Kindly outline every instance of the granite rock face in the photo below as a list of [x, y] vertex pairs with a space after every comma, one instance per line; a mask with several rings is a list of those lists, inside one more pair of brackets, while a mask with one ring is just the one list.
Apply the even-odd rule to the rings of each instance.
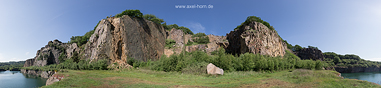
[[184, 50], [186, 42], [185, 41], [185, 35], [183, 31], [181, 30], [175, 29], [173, 28], [172, 30], [168, 32], [168, 36], [167, 39], [171, 39], [177, 42], [176, 43], [174, 46], [176, 48], [166, 49], [164, 54], [168, 56], [169, 56], [176, 53], [177, 54], [181, 53]]
[[322, 51], [318, 49], [314, 48], [304, 48], [299, 51], [296, 51], [294, 52], [296, 56], [297, 55], [299, 57], [301, 58], [299, 59], [306, 60], [311, 60], [309, 59], [314, 60], [319, 60], [324, 61], [324, 57]]
[[27, 59], [26, 62], [25, 62], [23, 67], [26, 67], [33, 66], [34, 62], [35, 59], [33, 58], [29, 59]]
[[119, 62], [125, 62], [129, 58], [133, 58], [142, 61], [146, 61], [150, 59], [155, 60], [159, 59], [164, 52], [166, 33], [164, 29], [161, 25], [155, 23], [141, 18], [132, 18], [126, 15], [119, 18], [113, 17], [101, 20], [94, 33], [86, 44], [84, 48], [84, 52], [81, 52], [82, 58], [92, 61], [102, 59], [108, 59], [110, 63]]
[[286, 45], [282, 40], [276, 31], [270, 29], [261, 23], [257, 22], [250, 22], [252, 23], [245, 24], [238, 28], [238, 29], [227, 34], [227, 38], [229, 42], [229, 45], [227, 51], [233, 54], [241, 54], [249, 52], [250, 53], [265, 55], [274, 56], [284, 56], [286, 47]]
[[39, 50], [37, 52], [35, 57], [27, 60], [26, 61], [24, 65], [24, 67], [35, 66], [43, 66], [53, 64], [59, 64], [60, 62], [59, 57], [61, 54], [65, 54], [63, 56], [67, 57], [65, 58], [70, 58], [73, 52], [78, 52], [79, 50], [76, 44], [76, 43], [71, 44], [67, 43], [62, 43], [62, 42], [58, 40], [53, 40], [55, 41], [49, 41], [48, 44], [43, 47]]

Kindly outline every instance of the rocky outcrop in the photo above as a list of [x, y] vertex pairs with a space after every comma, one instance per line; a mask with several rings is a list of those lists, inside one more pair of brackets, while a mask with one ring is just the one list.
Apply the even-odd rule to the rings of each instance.
[[[211, 43], [205, 44], [194, 45], [186, 46], [185, 51], [190, 52], [198, 50], [201, 50], [206, 52], [209, 53], [217, 50], [221, 47], [226, 49], [229, 44], [228, 41], [227, 41], [225, 36], [221, 36], [211, 35], [211, 34], [206, 36], [210, 37], [209, 38], [209, 42]], [[193, 42], [192, 39], [194, 39], [190, 37], [185, 39], [189, 39], [189, 41]]]
[[0, 71], [7, 71], [5, 69], [1, 69], [0, 67]]
[[63, 79], [64, 79], [64, 77], [66, 76], [62, 75], [55, 74], [50, 77], [49, 78], [46, 82], [46, 86], [49, 85], [50, 85]]
[[24, 65], [24, 67], [35, 66], [43, 66], [53, 64], [58, 64], [60, 63], [59, 56], [62, 54], [64, 54], [65, 58], [69, 58], [72, 56], [73, 52], [79, 52], [79, 49], [76, 43], [68, 44], [70, 43], [62, 43], [62, 42], [58, 40], [53, 40], [55, 41], [49, 41], [48, 44], [43, 47], [39, 50], [37, 52], [35, 57], [27, 60], [26, 61]]
[[[177, 54], [181, 53], [184, 49], [185, 43], [186, 45], [185, 39], [185, 35], [183, 31], [181, 30], [175, 29], [173, 28], [172, 30], [168, 32], [168, 36], [167, 39], [171, 39], [175, 41], [177, 43], [173, 46], [176, 48], [166, 49], [165, 51], [167, 52], [163, 53], [168, 56], [169, 56], [175, 53]], [[171, 51], [173, 52], [170, 52]]]
[[296, 51], [294, 52], [296, 56], [297, 55], [299, 57], [301, 58], [299, 59], [306, 60], [311, 60], [309, 59], [314, 60], [319, 60], [324, 61], [324, 57], [322, 51], [318, 49], [314, 48], [304, 48], [299, 51]]
[[109, 59], [110, 63], [119, 62], [125, 62], [129, 58], [133, 58], [137, 60], [143, 61], [147, 61], [149, 59], [155, 60], [159, 59], [164, 52], [166, 33], [161, 25], [141, 18], [132, 18], [126, 15], [119, 18], [112, 17], [105, 19], [101, 20], [94, 33], [86, 44], [84, 48], [84, 52], [81, 52], [82, 58], [93, 61], [100, 59]]
[[23, 67], [26, 67], [33, 66], [34, 62], [35, 59], [33, 58], [29, 59], [27, 59], [26, 62], [25, 62]]
[[20, 69], [21, 73], [32, 75], [38, 76], [44, 78], [48, 78], [52, 76], [52, 75], [56, 73], [53, 71], [43, 71], [29, 70], [21, 69], [21, 71]]
[[207, 74], [218, 75], [216, 74], [220, 75], [223, 75], [224, 72], [223, 69], [217, 67], [211, 63], [207, 65]]
[[227, 33], [227, 38], [229, 42], [229, 45], [227, 51], [233, 54], [241, 54], [249, 52], [250, 53], [265, 55], [274, 56], [284, 56], [286, 47], [282, 40], [275, 30], [272, 30], [267, 27], [261, 23], [257, 22], [251, 22], [247, 24], [243, 24], [241, 27], [234, 31], [231, 31], [228, 35]]
[[205, 44], [198, 44], [200, 45], [196, 45], [186, 46], [186, 47], [185, 51], [190, 52], [194, 51], [199, 50], [203, 51], [207, 49], [207, 45]]
[[351, 73], [366, 72], [380, 72], [381, 70], [381, 68], [380, 67], [376, 67], [374, 66], [372, 67], [334, 67], [337, 72], [344, 73]]

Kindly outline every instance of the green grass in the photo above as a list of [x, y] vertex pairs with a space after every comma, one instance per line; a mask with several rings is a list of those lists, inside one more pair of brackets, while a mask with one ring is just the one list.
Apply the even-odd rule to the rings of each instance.
[[282, 87], [280, 88], [289, 87], [313, 87], [324, 88], [331, 87], [339, 88], [362, 87], [368, 88], [377, 87], [381, 87], [370, 82], [358, 80], [348, 79], [343, 79], [340, 77], [336, 76], [338, 73], [334, 71], [326, 70], [308, 70], [298, 69], [291, 71], [287, 70], [278, 72], [270, 73], [255, 72], [251, 71], [241, 72], [232, 72], [226, 73], [221, 76], [205, 75], [200, 75], [184, 74], [176, 72], [169, 72], [155, 71], [143, 69], [134, 69], [130, 70], [119, 71], [103, 70], [85, 70], [81, 71], [75, 70], [70, 70], [67, 72], [62, 72], [58, 74], [64, 74], [66, 78], [58, 82], [48, 86], [43, 86], [48, 88], [67, 87], [124, 87], [128, 88], [145, 87], [165, 88], [170, 87], [262, 87]]

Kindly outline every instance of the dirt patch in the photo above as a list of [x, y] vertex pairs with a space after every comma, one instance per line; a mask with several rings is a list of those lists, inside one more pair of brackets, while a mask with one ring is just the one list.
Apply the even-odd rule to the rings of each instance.
[[240, 86], [242, 88], [267, 88], [275, 86], [278, 86], [284, 88], [294, 88], [295, 86], [293, 84], [286, 82], [276, 79], [264, 79], [266, 80], [261, 80], [261, 82], [257, 84], [252, 84]]
[[[136, 79], [136, 78], [120, 77], [109, 77], [101, 79], [102, 83], [103, 81], [103, 84], [99, 86], [95, 86], [95, 88], [114, 88], [123, 86], [120, 84], [137, 84], [142, 83], [147, 84], [162, 85], [164, 84], [162, 84], [153, 82], [144, 80]], [[94, 79], [96, 80], [100, 80], [100, 79]], [[114, 82], [111, 84], [109, 83]], [[95, 78], [91, 78], [93, 79]]]
[[184, 85], [175, 85], [170, 87], [171, 88], [215, 88], [213, 87], [208, 87], [202, 86], [198, 86]]

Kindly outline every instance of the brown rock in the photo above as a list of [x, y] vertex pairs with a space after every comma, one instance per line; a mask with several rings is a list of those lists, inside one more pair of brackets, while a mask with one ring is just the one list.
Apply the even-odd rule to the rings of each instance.
[[207, 65], [207, 73], [210, 74], [215, 75], [220, 74], [218, 75], [223, 75], [224, 72], [223, 69], [217, 67], [211, 63]]
[[29, 59], [27, 59], [26, 62], [25, 62], [23, 67], [26, 67], [33, 66], [34, 62], [35, 59], [33, 58]]
[[322, 51], [318, 49], [314, 48], [304, 48], [299, 51], [296, 51], [294, 52], [296, 56], [297, 55], [299, 57], [301, 58], [299, 59], [306, 60], [311, 60], [309, 59], [314, 60], [319, 60], [324, 61], [324, 57]]
[[164, 52], [165, 42], [166, 33], [161, 25], [155, 23], [141, 18], [131, 18], [125, 15], [120, 18], [115, 18], [113, 17], [101, 20], [93, 35], [90, 37], [89, 42], [85, 45], [84, 52], [80, 53], [84, 55], [81, 57], [87, 60], [109, 59], [111, 63], [118, 62], [125, 62], [129, 58], [133, 58], [137, 60], [146, 61], [149, 59], [155, 60], [159, 59]]
[[229, 42], [229, 45], [227, 51], [233, 54], [242, 54], [247, 52], [257, 54], [275, 56], [282, 56], [285, 54], [285, 50], [286, 46], [275, 30], [271, 30], [261, 23], [257, 22], [250, 22], [252, 23], [242, 25], [240, 28], [227, 34], [227, 38]]

